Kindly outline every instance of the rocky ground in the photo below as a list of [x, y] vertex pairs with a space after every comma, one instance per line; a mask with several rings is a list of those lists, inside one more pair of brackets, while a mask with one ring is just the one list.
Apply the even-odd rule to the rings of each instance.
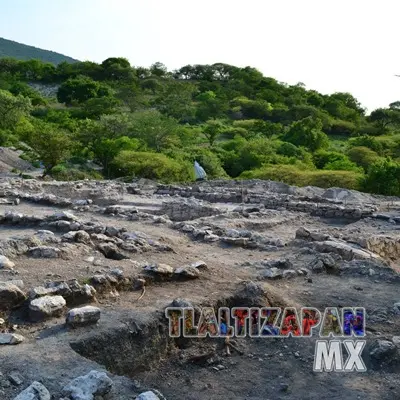
[[[142, 180], [129, 184], [114, 182], [49, 182], [3, 178], [0, 184], [0, 399], [204, 399], [400, 399], [400, 199], [379, 197], [340, 189], [297, 188], [274, 182], [252, 181], [245, 182], [215, 181], [189, 186], [165, 186]], [[231, 354], [227, 355], [224, 339], [170, 339], [164, 311], [167, 306], [189, 304], [196, 306], [311, 306], [319, 308], [351, 306], [366, 307], [367, 348], [362, 352], [367, 373], [313, 373], [315, 338], [249, 338], [232, 340]]]

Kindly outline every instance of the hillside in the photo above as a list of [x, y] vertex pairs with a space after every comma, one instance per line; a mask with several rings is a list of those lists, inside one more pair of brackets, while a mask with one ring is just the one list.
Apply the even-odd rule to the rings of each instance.
[[[22, 143], [29, 145], [23, 157], [34, 165], [43, 164], [46, 173], [61, 181], [96, 177], [130, 179], [140, 177], [168, 183], [194, 181], [193, 162], [198, 161], [210, 178], [261, 179], [275, 180], [298, 186], [340, 187], [387, 195], [400, 195], [400, 102], [395, 102], [368, 115], [358, 100], [349, 93], [324, 94], [305, 88], [303, 84], [287, 85], [250, 67], [243, 68], [219, 63], [211, 65], [188, 65], [171, 72], [161, 63], [156, 63], [148, 68], [131, 66], [127, 59], [112, 57], [100, 63], [86, 62], [51, 64], [33, 60], [0, 59], [0, 146], [24, 149]], [[102, 175], [87, 168], [89, 159], [102, 167]], [[48, 88], [57, 88], [51, 95], [44, 95]]]
[[42, 61], [51, 63], [56, 64], [63, 62], [69, 62], [71, 63], [79, 61], [72, 58], [56, 52], [45, 50], [13, 41], [2, 38], [0, 38], [0, 58], [4, 58], [8, 57], [15, 58], [20, 60], [24, 60], [37, 59]]

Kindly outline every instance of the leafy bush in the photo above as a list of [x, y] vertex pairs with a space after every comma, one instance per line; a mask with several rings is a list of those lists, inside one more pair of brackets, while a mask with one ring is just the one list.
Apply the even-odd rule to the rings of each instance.
[[369, 169], [363, 185], [364, 189], [370, 192], [386, 195], [400, 196], [400, 164], [389, 159], [385, 159], [377, 162], [372, 165]]
[[329, 135], [351, 136], [355, 134], [357, 131], [357, 126], [353, 122], [340, 120], [332, 120], [329, 128], [324, 130]]
[[344, 162], [349, 160], [347, 156], [344, 154], [337, 152], [333, 151], [319, 150], [313, 154], [313, 159], [315, 164], [318, 169], [323, 169], [327, 164], [340, 161], [340, 162]]
[[242, 138], [235, 138], [237, 139], [224, 143], [221, 147], [226, 151], [221, 154], [222, 164], [225, 171], [232, 177], [237, 177], [244, 171], [261, 167], [262, 164], [268, 162], [270, 156], [275, 155], [276, 143], [268, 139], [260, 138], [248, 141]]
[[379, 160], [379, 155], [374, 151], [367, 147], [363, 146], [356, 146], [358, 147], [353, 147], [348, 150], [348, 156], [351, 161], [362, 167], [366, 172], [370, 166]]
[[98, 172], [93, 170], [81, 170], [73, 168], [68, 168], [65, 164], [60, 164], [56, 166], [51, 170], [51, 175], [54, 179], [62, 181], [74, 181], [87, 179], [98, 180], [102, 179], [102, 175]]
[[339, 160], [327, 163], [324, 167], [323, 169], [326, 170], [333, 170], [337, 171], [338, 170], [349, 171], [353, 171], [357, 172], [362, 173], [364, 172], [362, 168], [358, 166], [354, 163], [348, 159], [343, 159], [345, 160]]
[[194, 176], [193, 166], [187, 162], [179, 162], [170, 158], [163, 154], [146, 152], [121, 151], [114, 160], [112, 168], [114, 175], [120, 177], [129, 176], [130, 178], [139, 177], [161, 181], [167, 183], [193, 180]]
[[289, 184], [299, 186], [316, 186], [324, 188], [335, 187], [339, 187], [359, 190], [363, 176], [362, 174], [351, 172], [353, 171], [320, 171], [300, 170], [294, 166], [284, 165], [275, 166], [265, 165], [262, 168], [245, 172], [240, 175], [240, 179], [267, 179], [279, 181]]
[[291, 143], [287, 142], [283, 142], [277, 149], [277, 154], [278, 154], [290, 157], [301, 157], [302, 155], [302, 151], [298, 147]]
[[299, 121], [292, 123], [288, 131], [284, 136], [284, 140], [298, 146], [303, 146], [307, 148], [311, 151], [315, 151], [319, 149], [325, 148], [328, 146], [329, 142], [328, 136], [322, 131], [322, 123], [319, 119], [315, 120], [311, 117], [307, 117]]
[[360, 136], [349, 140], [349, 146], [352, 147], [361, 147], [359, 146], [367, 147], [371, 149], [379, 154], [381, 154], [383, 150], [383, 146], [381, 142], [375, 138], [367, 135], [363, 135], [365, 136]]
[[353, 171], [363, 173], [363, 170], [356, 164], [349, 159], [347, 155], [337, 152], [331, 151], [319, 150], [318, 152], [314, 153], [313, 157], [315, 164], [319, 169], [330, 170], [336, 170]]

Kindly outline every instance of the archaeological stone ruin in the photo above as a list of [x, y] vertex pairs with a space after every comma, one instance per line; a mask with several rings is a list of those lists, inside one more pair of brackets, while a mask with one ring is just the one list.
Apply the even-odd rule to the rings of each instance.
[[[216, 398], [237, 399], [400, 399], [400, 198], [378, 196], [337, 188], [296, 187], [277, 182], [256, 180], [243, 181], [219, 180], [176, 185], [166, 185], [142, 179], [127, 183], [112, 181], [59, 182], [28, 179], [1, 178], [0, 190], [0, 400], [39, 400], [212, 399]], [[324, 378], [313, 371], [315, 336], [309, 339], [247, 338], [172, 338], [165, 312], [166, 307], [192, 307], [197, 311], [205, 307], [291, 307], [342, 308], [347, 306], [366, 308], [366, 345], [362, 357], [367, 369], [365, 373], [324, 373]], [[322, 391], [327, 397], [315, 397]]]

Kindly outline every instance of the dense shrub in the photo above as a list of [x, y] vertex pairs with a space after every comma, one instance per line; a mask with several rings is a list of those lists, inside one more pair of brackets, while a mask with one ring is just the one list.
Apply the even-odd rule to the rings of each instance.
[[291, 143], [287, 142], [283, 142], [277, 149], [277, 154], [282, 155], [289, 157], [301, 157], [302, 155], [302, 151], [298, 147]]
[[381, 142], [375, 138], [367, 135], [363, 135], [365, 136], [361, 136], [353, 138], [349, 140], [349, 145], [352, 147], [361, 147], [359, 146], [367, 147], [376, 152], [379, 154], [381, 154], [383, 150], [383, 146]]
[[340, 120], [332, 120], [330, 125], [329, 128], [325, 129], [325, 132], [329, 135], [351, 136], [355, 134], [357, 131], [357, 127], [353, 122]]
[[157, 180], [167, 183], [192, 180], [194, 172], [191, 164], [187, 162], [177, 161], [163, 154], [146, 152], [123, 151], [117, 155], [113, 163], [112, 170], [115, 176], [126, 177], [138, 177]]
[[319, 149], [327, 148], [329, 144], [329, 138], [322, 130], [323, 125], [320, 119], [315, 120], [311, 117], [308, 117], [301, 120], [292, 123], [288, 131], [284, 136], [284, 140], [298, 146], [303, 146], [307, 148], [313, 152]]
[[377, 162], [370, 167], [363, 186], [365, 190], [375, 193], [386, 195], [400, 196], [400, 164], [389, 159], [385, 159]]
[[268, 166], [266, 165], [259, 169], [244, 172], [240, 175], [240, 179], [267, 179], [279, 181], [292, 185], [303, 186], [317, 186], [325, 188], [334, 187], [339, 187], [351, 189], [360, 189], [363, 176], [362, 174], [349, 171], [320, 171], [316, 170], [312, 171], [308, 170], [300, 170], [294, 166], [285, 165], [273, 166]]
[[219, 159], [218, 155], [207, 148], [195, 147], [190, 147], [185, 149], [185, 151], [171, 151], [164, 153], [168, 156], [178, 161], [183, 160], [181, 161], [187, 162], [193, 165], [194, 161], [198, 161], [205, 170], [207, 174], [208, 178], [212, 179], [219, 178], [229, 178], [228, 174], [225, 171], [222, 167], [220, 157]]
[[313, 159], [315, 164], [318, 169], [323, 169], [327, 164], [340, 161], [341, 162], [347, 161], [349, 159], [348, 158], [345, 154], [333, 151], [319, 150], [313, 154]]
[[358, 147], [353, 147], [348, 150], [348, 155], [349, 159], [361, 167], [366, 171], [367, 171], [370, 166], [379, 160], [379, 155], [374, 151], [367, 147], [363, 146], [356, 146]]
[[51, 170], [51, 175], [54, 179], [62, 181], [74, 181], [88, 179], [98, 180], [102, 179], [102, 175], [98, 172], [93, 170], [81, 170], [74, 168], [68, 168], [66, 165], [60, 164], [56, 166]]

